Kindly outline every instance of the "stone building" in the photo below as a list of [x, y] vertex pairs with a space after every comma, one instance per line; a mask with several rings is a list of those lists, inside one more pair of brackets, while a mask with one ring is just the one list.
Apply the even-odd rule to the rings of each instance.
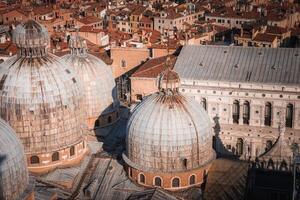
[[87, 53], [87, 48], [86, 41], [82, 38], [78, 36], [73, 36], [69, 42], [70, 46], [71, 52], [70, 54], [64, 56], [62, 59], [71, 66], [72, 66], [81, 82], [83, 89], [84, 95], [83, 104], [84, 110], [86, 114], [86, 122], [89, 129], [93, 129], [95, 127], [103, 127], [112, 124], [118, 120], [119, 116], [118, 111], [119, 103], [117, 99], [117, 94], [116, 87], [112, 72], [109, 66], [108, 66], [101, 60], [95, 56]]
[[30, 184], [27, 167], [26, 160], [23, 149], [22, 145], [16, 136], [14, 131], [4, 120], [0, 118], [0, 200], [10, 200], [23, 199], [30, 200], [34, 199], [34, 196], [30, 189]]
[[215, 132], [214, 144], [218, 152], [238, 155], [242, 159], [254, 158], [265, 152], [276, 140], [278, 136], [278, 124], [282, 114], [285, 120], [286, 130], [285, 139], [289, 145], [300, 142], [300, 78], [300, 67], [299, 49], [276, 49], [237, 47], [209, 46], [184, 46], [178, 58], [174, 68], [181, 77], [181, 92], [192, 97], [203, 105], [211, 119], [215, 124], [214, 130]]
[[86, 147], [82, 131], [83, 120], [81, 107], [82, 95], [81, 87], [77, 78], [70, 67], [56, 56], [47, 52], [47, 46], [49, 43], [49, 37], [46, 29], [35, 21], [30, 20], [17, 26], [13, 34], [13, 40], [19, 50], [18, 54], [9, 59], [1, 64], [0, 71], [0, 114], [2, 118], [10, 124], [23, 144], [28, 165], [30, 171], [37, 172], [44, 172], [55, 167], [70, 164], [79, 161], [86, 151]]
[[212, 133], [210, 120], [204, 109], [196, 102], [191, 98], [183, 96], [178, 90], [180, 84], [180, 80], [177, 73], [168, 68], [159, 75], [158, 84], [159, 91], [151, 95], [141, 102], [134, 110], [127, 124], [126, 143], [126, 153], [122, 155], [125, 162], [126, 162], [128, 175], [131, 180], [143, 186], [156, 187], [161, 187], [168, 190], [175, 190], [187, 188], [203, 183], [210, 167], [211, 162], [215, 159], [215, 153], [212, 147]]

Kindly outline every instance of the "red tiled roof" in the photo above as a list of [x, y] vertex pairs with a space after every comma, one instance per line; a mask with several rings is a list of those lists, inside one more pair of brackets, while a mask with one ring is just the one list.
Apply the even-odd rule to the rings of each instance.
[[258, 33], [253, 40], [253, 41], [264, 42], [272, 43], [276, 38], [276, 36], [265, 33]]
[[104, 31], [100, 29], [96, 29], [91, 26], [83, 26], [79, 28], [79, 32], [84, 32], [97, 33], [104, 32]]
[[78, 21], [86, 25], [92, 24], [95, 23], [101, 22], [102, 20], [94, 16], [86, 16], [88, 17], [83, 17], [85, 18], [78, 19]]
[[288, 30], [288, 29], [277, 26], [267, 26], [266, 33], [275, 34], [283, 34], [289, 31]]
[[[164, 70], [166, 66], [165, 65], [167, 58], [167, 56], [164, 56], [162, 57], [151, 59], [146, 62], [142, 65], [141, 65], [137, 71], [132, 74], [132, 77], [140, 77], [155, 78]], [[175, 56], [171, 55], [171, 66], [173, 66], [175, 64], [176, 58]]]
[[53, 12], [53, 11], [52, 7], [48, 6], [44, 7], [46, 6], [40, 6], [42, 7], [37, 7], [33, 8], [33, 11], [35, 15], [43, 15], [48, 14]]

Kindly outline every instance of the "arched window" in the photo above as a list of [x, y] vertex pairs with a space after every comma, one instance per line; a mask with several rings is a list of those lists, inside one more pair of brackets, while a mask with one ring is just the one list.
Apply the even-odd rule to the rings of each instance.
[[172, 187], [180, 187], [180, 179], [178, 178], [174, 178], [172, 181]]
[[70, 148], [70, 156], [76, 155], [75, 154], [75, 148], [76, 147], [72, 146]]
[[110, 115], [108, 118], [108, 123], [110, 124], [112, 121], [112, 117]]
[[292, 128], [293, 120], [293, 106], [292, 104], [288, 104], [286, 108], [286, 127], [288, 127]]
[[121, 61], [121, 65], [124, 69], [126, 66], [126, 61], [122, 59]]
[[202, 98], [201, 100], [201, 104], [204, 109], [207, 110], [207, 103], [205, 98]]
[[99, 127], [100, 123], [98, 118], [95, 122], [95, 127]]
[[243, 124], [249, 124], [250, 116], [250, 103], [247, 101], [245, 101], [243, 105]]
[[139, 177], [139, 182], [141, 183], [145, 183], [145, 178], [144, 174], [140, 174]]
[[239, 155], [239, 156], [243, 154], [243, 147], [244, 149], [243, 140], [242, 138], [238, 138], [237, 140], [236, 149], [237, 155]]
[[233, 114], [232, 118], [233, 116], [233, 123], [234, 123], [238, 124], [239, 122], [239, 117], [240, 113], [239, 110], [240, 105], [239, 107], [239, 103], [236, 99], [233, 103], [232, 116]]
[[289, 170], [288, 169], [287, 162], [286, 164], [285, 160], [283, 160], [280, 165], [280, 170], [285, 171]]
[[52, 161], [58, 161], [59, 159], [59, 153], [58, 152], [54, 152], [52, 155]]
[[160, 187], [162, 186], [162, 181], [160, 177], [155, 177], [154, 181], [154, 185]]
[[39, 157], [37, 156], [31, 156], [30, 159], [30, 163], [33, 164], [39, 164], [40, 160], [39, 162]]
[[270, 102], [267, 102], [265, 105], [265, 120], [264, 125], [267, 126], [271, 126], [272, 114], [272, 106]]
[[189, 185], [192, 185], [196, 183], [196, 177], [197, 176], [194, 175], [190, 176], [189, 181]]
[[266, 149], [265, 150], [267, 151], [271, 149], [273, 145], [271, 140], [268, 140], [266, 143]]

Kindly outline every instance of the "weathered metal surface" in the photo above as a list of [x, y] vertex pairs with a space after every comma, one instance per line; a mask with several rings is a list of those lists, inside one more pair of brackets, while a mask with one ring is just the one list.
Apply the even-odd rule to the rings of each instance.
[[[67, 64], [54, 55], [50, 54], [43, 56], [37, 54], [33, 57], [25, 56], [18, 54], [0, 65], [0, 116], [11, 125], [20, 139], [24, 146], [25, 152], [27, 154], [49, 153], [69, 147], [82, 141], [83, 139], [81, 128], [83, 121], [82, 117], [81, 102], [82, 95], [81, 86], [78, 79]], [[35, 35], [35, 39], [39, 37], [44, 37], [44, 35], [39, 33], [40, 25], [35, 24], [33, 28], [27, 34], [26, 23], [22, 25], [18, 38], [27, 38], [30, 44], [31, 34]], [[45, 48], [44, 43], [38, 43], [34, 48]], [[18, 46], [22, 50], [22, 46]], [[30, 21], [27, 23], [34, 23]]]
[[98, 118], [102, 114], [110, 113], [116, 110], [118, 106], [117, 94], [116, 89], [115, 83], [112, 72], [110, 67], [97, 57], [87, 53], [86, 47], [84, 42], [82, 42], [82, 39], [77, 37], [71, 39], [70, 42], [71, 54], [65, 55], [62, 59], [67, 63], [73, 68], [77, 75], [82, 85], [84, 93], [84, 97], [83, 101], [84, 109], [86, 113], [86, 118]]
[[[144, 100], [134, 109], [133, 113], [128, 122], [127, 129], [126, 143], [127, 149], [127, 156], [132, 166], [143, 171], [176, 172], [197, 168], [211, 161], [214, 157], [214, 152], [212, 148], [212, 136], [210, 119], [202, 106], [193, 100], [178, 93], [176, 88], [167, 85], [162, 91], [149, 96]], [[160, 85], [167, 79], [162, 78]]]
[[215, 81], [261, 83], [276, 84], [287, 84], [292, 85], [300, 83], [300, 50], [296, 48], [262, 48], [242, 47], [208, 46], [210, 45], [200, 46], [189, 45], [184, 46], [177, 60], [174, 68], [179, 74], [182, 79], [197, 80], [208, 80]]
[[27, 167], [25, 160], [24, 152], [23, 148], [21, 144], [17, 138], [13, 130], [4, 120], [0, 119], [0, 200], [7, 200], [18, 199], [22, 194], [25, 190], [28, 185], [29, 181]]

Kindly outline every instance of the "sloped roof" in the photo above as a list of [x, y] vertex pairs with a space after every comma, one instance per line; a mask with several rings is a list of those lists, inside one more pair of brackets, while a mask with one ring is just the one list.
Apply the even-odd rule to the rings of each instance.
[[150, 189], [133, 193], [126, 199], [129, 200], [141, 200], [139, 199], [148, 200], [177, 200], [177, 198], [169, 194], [158, 188], [153, 188], [155, 189]]
[[[158, 76], [163, 70], [164, 69], [167, 58], [167, 56], [162, 56], [164, 57], [160, 57], [152, 59], [151, 59], [144, 63], [136, 72], [132, 74], [132, 77], [136, 77], [153, 78], [157, 78]], [[171, 56], [171, 65], [173, 64], [174, 66], [175, 58], [176, 57], [172, 56]]]
[[300, 50], [296, 48], [255, 48], [251, 47], [225, 46], [212, 46], [208, 45], [204, 46], [200, 45], [188, 45], [183, 47], [178, 57], [174, 68], [180, 75], [181, 79], [200, 80], [222, 81], [229, 82], [239, 82], [256, 83], [275, 84], [298, 85], [300, 84], [300, 55], [299, 57]]
[[248, 165], [246, 162], [230, 160], [226, 159], [218, 159], [213, 162], [208, 174], [208, 176], [204, 192], [204, 199], [209, 200], [217, 200], [215, 199], [230, 200], [234, 199], [236, 200], [240, 200], [244, 199], [244, 193], [245, 193], [248, 169]]

